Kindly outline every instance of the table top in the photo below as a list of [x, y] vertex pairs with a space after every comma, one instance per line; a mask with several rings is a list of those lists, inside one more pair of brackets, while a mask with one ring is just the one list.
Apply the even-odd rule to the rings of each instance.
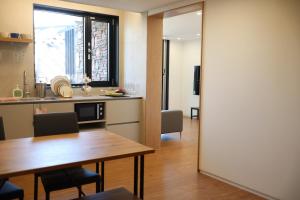
[[135, 142], [105, 130], [98, 130], [100, 131], [85, 132], [48, 136], [16, 139], [0, 141], [0, 178], [9, 177], [58, 169], [103, 161], [104, 161], [153, 153], [154, 149]]

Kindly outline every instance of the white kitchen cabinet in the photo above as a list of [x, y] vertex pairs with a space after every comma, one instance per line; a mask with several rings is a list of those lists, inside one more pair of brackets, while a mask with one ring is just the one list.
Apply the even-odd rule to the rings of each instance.
[[[2, 116], [4, 121], [5, 130], [7, 139], [19, 138], [28, 137], [33, 137], [34, 130], [33, 123], [33, 117], [37, 108], [47, 113], [62, 112], [74, 112], [74, 102], [54, 102], [52, 103], [22, 104], [0, 105], [0, 116]], [[118, 100], [105, 101], [105, 121], [103, 124], [107, 130], [125, 137], [135, 141], [139, 142], [143, 141], [143, 131], [141, 124], [143, 124], [142, 109], [142, 99], [122, 99]]]
[[6, 139], [11, 139], [29, 137], [33, 137], [34, 130], [33, 127], [33, 104], [24, 104], [20, 105], [0, 105], [0, 114], [3, 118], [6, 137]]
[[106, 121], [107, 125], [124, 123], [133, 122], [139, 122], [141, 119], [142, 102], [141, 99], [134, 99], [130, 100], [119, 100], [107, 101], [106, 104]]
[[115, 133], [122, 136], [137, 142], [141, 142], [141, 130], [140, 123], [128, 123], [124, 124], [119, 124], [111, 125], [107, 125], [106, 129], [111, 132]]
[[106, 129], [112, 132], [125, 137], [129, 139], [133, 140], [137, 142], [141, 142], [142, 140], [142, 130], [141, 126], [142, 116], [142, 100], [140, 99], [132, 99], [130, 100], [119, 100], [107, 101], [106, 104]]
[[70, 112], [74, 112], [74, 103], [70, 102], [72, 103], [67, 102], [69, 103], [65, 102], [67, 103], [51, 103], [39, 104], [35, 104], [34, 107], [34, 111], [35, 113], [36, 109], [40, 109], [47, 112], [48, 113], [53, 113]]

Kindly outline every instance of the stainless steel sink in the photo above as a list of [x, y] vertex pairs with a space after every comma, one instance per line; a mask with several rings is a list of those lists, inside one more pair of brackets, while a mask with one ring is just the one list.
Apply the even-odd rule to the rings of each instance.
[[42, 99], [38, 97], [26, 97], [19, 100], [22, 101], [37, 101]]
[[21, 101], [38, 101], [47, 100], [45, 101], [50, 100], [55, 100], [58, 98], [56, 97], [47, 97], [43, 98], [37, 97], [26, 97], [18, 100]]
[[59, 98], [55, 97], [47, 97], [43, 98], [43, 100], [57, 100]]

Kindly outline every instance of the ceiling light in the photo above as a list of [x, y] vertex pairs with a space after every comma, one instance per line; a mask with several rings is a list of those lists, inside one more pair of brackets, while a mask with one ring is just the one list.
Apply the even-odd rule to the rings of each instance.
[[199, 11], [195, 14], [200, 15], [202, 14], [202, 11]]
[[199, 33], [195, 35], [199, 36], [202, 34]]
[[181, 40], [183, 38], [178, 37], [177, 40]]

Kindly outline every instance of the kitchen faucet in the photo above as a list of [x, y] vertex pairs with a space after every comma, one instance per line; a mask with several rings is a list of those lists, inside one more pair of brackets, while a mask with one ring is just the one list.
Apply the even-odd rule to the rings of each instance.
[[28, 88], [27, 77], [27, 73], [28, 72], [24, 71], [23, 76], [23, 85], [24, 97], [30, 97], [30, 92]]

